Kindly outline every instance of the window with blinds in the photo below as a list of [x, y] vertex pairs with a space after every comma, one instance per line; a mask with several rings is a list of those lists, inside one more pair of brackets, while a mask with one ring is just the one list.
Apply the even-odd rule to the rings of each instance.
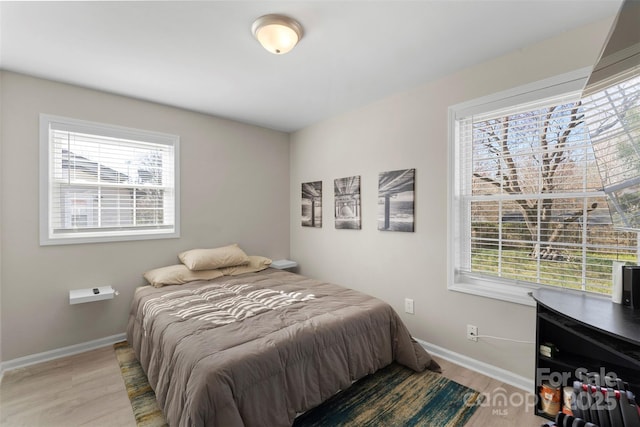
[[178, 204], [178, 151], [179, 137], [172, 135], [112, 126], [41, 114], [41, 245], [179, 237]]
[[613, 260], [637, 264], [638, 258], [637, 233], [621, 231], [615, 228], [611, 218], [591, 139], [593, 134], [603, 130], [590, 127], [585, 120], [585, 110], [590, 107], [579, 100], [579, 92], [573, 95], [549, 97], [503, 108], [455, 117], [454, 127], [456, 150], [454, 203], [458, 221], [455, 246], [455, 268], [457, 277], [490, 279], [508, 285], [545, 285], [606, 294], [611, 293]]
[[590, 136], [603, 185], [615, 226], [620, 229], [640, 229], [640, 66], [635, 66], [602, 81], [595, 85], [590, 86], [582, 101], [585, 118], [590, 130]]

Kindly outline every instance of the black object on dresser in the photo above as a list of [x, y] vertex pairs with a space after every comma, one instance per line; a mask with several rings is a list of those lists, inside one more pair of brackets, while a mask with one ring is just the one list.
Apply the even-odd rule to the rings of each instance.
[[[571, 387], [574, 382], [592, 376], [594, 380], [607, 376], [622, 379], [628, 383], [629, 391], [640, 397], [640, 310], [614, 303], [609, 299], [565, 290], [539, 289], [530, 293], [537, 303], [536, 314], [536, 352], [535, 395], [539, 396], [540, 387], [544, 384], [559, 388], [561, 393], [564, 387]], [[535, 414], [555, 419], [555, 416], [543, 410], [542, 399], [538, 399]]]
[[626, 266], [622, 266], [623, 285], [622, 304], [630, 307], [634, 309], [640, 309], [640, 266]]

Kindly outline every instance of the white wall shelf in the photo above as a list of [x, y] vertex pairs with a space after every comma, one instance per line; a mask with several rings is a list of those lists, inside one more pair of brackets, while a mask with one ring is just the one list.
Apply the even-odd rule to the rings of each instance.
[[75, 304], [98, 301], [102, 300], [113, 299], [117, 292], [110, 286], [98, 286], [99, 293], [95, 294], [94, 295], [93, 288], [79, 289], [69, 291], [69, 304]]

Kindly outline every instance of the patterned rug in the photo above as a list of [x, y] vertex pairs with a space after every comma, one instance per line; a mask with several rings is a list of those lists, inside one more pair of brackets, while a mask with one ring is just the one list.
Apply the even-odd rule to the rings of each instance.
[[479, 393], [431, 371], [417, 373], [398, 364], [392, 364], [362, 379], [344, 391], [336, 395], [316, 408], [303, 414], [295, 420], [294, 427], [327, 426], [367, 426], [404, 427], [413, 426], [436, 427], [463, 427], [477, 408], [481, 397]]
[[114, 344], [114, 348], [126, 388], [132, 407], [136, 421], [138, 427], [162, 427], [168, 425], [157, 403], [155, 394], [149, 384], [146, 376], [132, 349], [125, 340], [124, 342]]
[[[371, 375], [365, 377], [343, 392], [339, 393], [316, 408], [305, 413], [295, 420], [294, 427], [324, 426], [328, 427], [347, 426], [371, 426], [400, 427], [413, 426], [436, 427], [463, 427], [478, 407], [480, 396], [478, 392], [447, 379], [440, 374], [429, 371], [418, 373], [397, 364], [393, 364]], [[115, 350], [135, 416], [138, 427], [159, 427], [167, 425], [155, 399], [155, 395], [131, 348], [124, 342], [113, 345]]]

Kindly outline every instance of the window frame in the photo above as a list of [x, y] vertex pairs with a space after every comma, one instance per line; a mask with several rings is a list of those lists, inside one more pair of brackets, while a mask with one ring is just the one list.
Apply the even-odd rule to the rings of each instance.
[[[42, 113], [39, 119], [40, 158], [39, 165], [39, 198], [40, 204], [39, 215], [40, 246], [127, 241], [180, 238], [180, 137], [176, 135], [101, 123]], [[138, 229], [116, 230], [111, 229], [99, 230], [94, 229], [86, 232], [53, 234], [50, 217], [51, 213], [50, 197], [53, 183], [51, 181], [53, 165], [51, 158], [51, 152], [50, 127], [51, 123], [59, 123], [71, 130], [78, 131], [94, 135], [167, 145], [173, 147], [173, 165], [174, 181], [173, 194], [174, 210], [173, 227], [166, 229]]]
[[[460, 263], [460, 247], [464, 244], [465, 232], [461, 227], [460, 181], [462, 178], [458, 172], [457, 159], [460, 149], [457, 139], [457, 120], [475, 114], [485, 113], [547, 98], [563, 95], [580, 94], [584, 87], [591, 71], [591, 66], [580, 69], [457, 104], [448, 107], [448, 150], [447, 211], [449, 220], [447, 230], [447, 288], [451, 291], [455, 291], [535, 307], [535, 301], [529, 296], [530, 292], [543, 286], [519, 281], [468, 274], [461, 274], [458, 267]], [[569, 290], [569, 292], [585, 292]]]

